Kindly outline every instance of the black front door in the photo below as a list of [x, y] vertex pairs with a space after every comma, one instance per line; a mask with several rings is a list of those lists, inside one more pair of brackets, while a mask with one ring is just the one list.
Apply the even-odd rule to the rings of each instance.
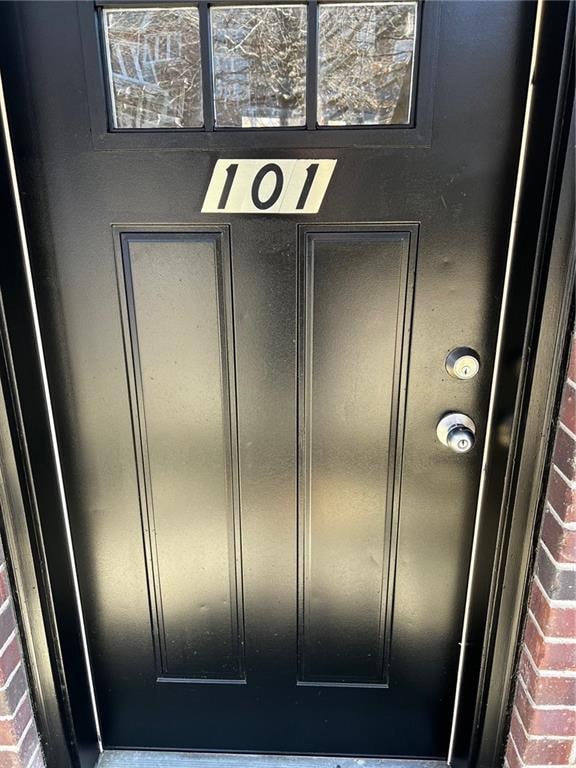
[[[525, 95], [534, 6], [523, 2], [427, 2], [156, 4], [151, 8], [119, 3], [28, 2], [16, 4], [27, 88], [14, 135], [98, 716], [105, 747], [447, 758], [453, 719], [469, 569]], [[436, 425], [451, 412], [462, 413], [445, 443]], [[468, 348], [465, 361], [446, 364], [453, 349]]]

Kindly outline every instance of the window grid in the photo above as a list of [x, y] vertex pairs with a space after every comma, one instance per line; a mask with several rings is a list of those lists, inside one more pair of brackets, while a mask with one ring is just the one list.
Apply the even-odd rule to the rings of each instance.
[[[415, 127], [414, 115], [415, 111], [418, 51], [420, 42], [421, 0], [306, 0], [302, 3], [295, 0], [269, 0], [263, 3], [256, 0], [208, 0], [160, 2], [149, 4], [132, 0], [96, 0], [95, 4], [99, 12], [99, 28], [103, 38], [103, 50], [106, 69], [106, 89], [108, 105], [109, 129], [114, 132], [142, 132], [141, 128], [123, 128], [115, 126], [115, 109], [109, 53], [107, 48], [104, 11], [115, 10], [165, 10], [179, 8], [197, 8], [199, 17], [200, 61], [202, 80], [202, 96], [203, 126], [195, 127], [162, 127], [147, 129], [158, 132], [191, 132], [195, 133], [256, 131], [260, 132], [281, 131], [297, 132], [308, 131], [328, 132], [336, 130], [354, 131], [358, 130], [405, 129]], [[217, 126], [215, 120], [212, 38], [210, 10], [214, 7], [278, 6], [298, 4], [307, 8], [305, 126], [243, 127]], [[415, 7], [415, 25], [413, 37], [410, 79], [409, 109], [406, 121], [395, 123], [358, 123], [342, 125], [322, 125], [318, 123], [319, 8], [321, 4], [338, 5], [406, 5]]]

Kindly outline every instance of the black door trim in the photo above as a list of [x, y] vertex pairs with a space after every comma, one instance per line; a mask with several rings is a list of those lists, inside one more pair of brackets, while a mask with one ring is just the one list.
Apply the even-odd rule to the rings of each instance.
[[[464, 673], [467, 683], [455, 742], [454, 765], [494, 768], [506, 734], [506, 710], [513, 666], [499, 627], [521, 625], [522, 600], [503, 600], [503, 588], [513, 580], [522, 592], [527, 563], [519, 564], [528, 541], [519, 536], [519, 525], [533, 529], [541, 487], [541, 473], [535, 488], [527, 489], [520, 481], [526, 471], [544, 466], [549, 441], [543, 439], [550, 422], [549, 393], [556, 392], [562, 368], [552, 347], [567, 327], [566, 301], [559, 307], [557, 297], [569, 280], [566, 242], [564, 258], [551, 259], [550, 225], [557, 211], [562, 159], [567, 146], [566, 116], [570, 111], [574, 7], [567, 2], [544, 1], [543, 29], [531, 132], [515, 262], [511, 285], [511, 306], [504, 341], [503, 371], [497, 399], [499, 415], [515, 414], [510, 447], [498, 442], [498, 429], [492, 436], [492, 495], [487, 500], [486, 530], [480, 543], [482, 556], [478, 559], [468, 660]], [[17, 587], [20, 621], [31, 661], [29, 668], [39, 725], [51, 768], [93, 767], [99, 754], [81, 645], [80, 617], [70, 597], [74, 571], [63, 547], [65, 536], [48, 436], [48, 420], [23, 264], [23, 249], [9, 172], [7, 147], [2, 146], [0, 187], [5, 251], [0, 264], [0, 286], [5, 312], [0, 319], [4, 355], [0, 364], [3, 388], [0, 417], [9, 428], [10, 441], [2, 440], [0, 454], [13, 502], [2, 506], [2, 522]], [[21, 84], [10, 78], [11, 61], [19, 42], [13, 38], [0, 44], [0, 64], [6, 83], [11, 115], [17, 118], [19, 100], [23, 98]], [[51, 530], [40, 531], [33, 494], [40, 494], [50, 511]], [[17, 377], [9, 361], [11, 355], [18, 361], [17, 369], [27, 374]], [[4, 3], [1, 13], [4, 18], [15, 11], [11, 3]], [[547, 377], [542, 361], [552, 361], [553, 373]], [[11, 19], [2, 29], [14, 29]], [[500, 678], [503, 685], [490, 688]]]

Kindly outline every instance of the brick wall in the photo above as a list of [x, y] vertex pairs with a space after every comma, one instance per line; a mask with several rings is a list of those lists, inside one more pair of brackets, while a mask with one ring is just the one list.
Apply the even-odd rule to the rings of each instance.
[[563, 393], [542, 521], [536, 553], [535, 566], [521, 651], [510, 733], [506, 756], [506, 768], [521, 768], [525, 766], [576, 766], [576, 337], [573, 337], [567, 381]]
[[32, 711], [31, 702], [16, 621], [4, 552], [0, 542], [0, 768], [43, 768], [44, 762]]

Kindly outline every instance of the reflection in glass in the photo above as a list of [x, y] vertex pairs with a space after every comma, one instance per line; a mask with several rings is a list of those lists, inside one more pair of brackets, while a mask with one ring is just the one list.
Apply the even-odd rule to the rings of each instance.
[[215, 118], [217, 126], [248, 127], [301, 126], [305, 124], [306, 62], [306, 39], [307, 17], [305, 6], [287, 6], [233, 7], [211, 8], [211, 19], [214, 85]]
[[195, 8], [178, 8], [121, 10], [113, 9], [103, 11], [114, 127], [119, 128], [178, 128], [203, 126], [198, 10]]
[[394, 3], [322, 4], [319, 9], [318, 123], [322, 125], [401, 124], [409, 123], [416, 22], [416, 2], [398, 2]]

